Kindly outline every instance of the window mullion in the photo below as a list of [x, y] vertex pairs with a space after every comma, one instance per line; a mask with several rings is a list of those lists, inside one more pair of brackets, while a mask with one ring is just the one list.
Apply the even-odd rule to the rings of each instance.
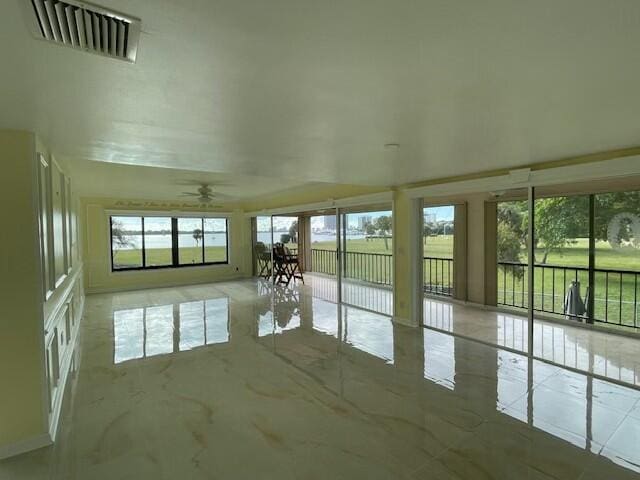
[[201, 218], [202, 239], [202, 264], [204, 264], [206, 263], [205, 258], [205, 233], [204, 218]]
[[146, 268], [146, 258], [145, 237], [145, 217], [141, 217], [141, 222], [142, 230], [141, 228], [142, 244], [142, 268]]
[[595, 282], [595, 194], [589, 194], [589, 232], [588, 255], [588, 286], [589, 290], [588, 303], [586, 306], [587, 312], [587, 323], [593, 323], [594, 319], [595, 293], [596, 295]]
[[176, 217], [172, 217], [171, 220], [172, 228], [171, 226], [172, 246], [172, 266], [176, 268], [179, 264], [178, 249], [178, 221]]

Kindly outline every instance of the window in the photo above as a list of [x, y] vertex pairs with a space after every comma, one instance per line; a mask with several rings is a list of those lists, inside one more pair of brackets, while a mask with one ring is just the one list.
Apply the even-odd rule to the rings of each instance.
[[151, 216], [146, 217], [121, 215], [110, 217], [112, 271], [161, 268], [228, 263], [228, 226], [226, 218], [181, 217]]
[[126, 269], [143, 267], [143, 253], [142, 217], [115, 216], [117, 217], [111, 217], [111, 235], [112, 265], [113, 269]]
[[168, 266], [172, 265], [172, 219], [169, 217], [145, 217], [144, 222], [145, 256], [145, 266]]
[[180, 265], [193, 264], [203, 264], [203, 219], [199, 218], [177, 218], [178, 232], [178, 252]]
[[227, 224], [226, 219], [216, 218], [204, 218], [204, 235], [203, 239], [204, 249], [205, 263], [214, 263], [227, 262]]

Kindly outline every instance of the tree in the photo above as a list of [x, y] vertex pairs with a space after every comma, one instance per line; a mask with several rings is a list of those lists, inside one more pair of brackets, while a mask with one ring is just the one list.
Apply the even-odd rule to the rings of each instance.
[[499, 222], [497, 228], [497, 249], [499, 261], [508, 262], [519, 262], [522, 244], [521, 239], [516, 231], [507, 223]]
[[[599, 194], [595, 196], [595, 211], [596, 209], [595, 234], [596, 240], [601, 240], [606, 241], [608, 237], [609, 220], [617, 214], [625, 212], [640, 214], [640, 191], [630, 191], [628, 192], [615, 192], [603, 194]], [[623, 225], [618, 234], [620, 240], [630, 240], [630, 230], [627, 225]]]
[[[526, 202], [500, 202], [497, 207], [497, 220], [498, 226], [502, 225], [502, 233], [510, 232], [508, 237], [520, 247], [526, 242], [526, 211], [527, 207]], [[498, 250], [499, 259], [507, 260], [507, 258], [500, 255], [500, 250]], [[514, 250], [513, 246], [509, 246], [509, 250]]]
[[432, 229], [430, 225], [426, 223], [424, 223], [423, 226], [423, 243], [427, 244], [426, 243], [426, 238], [432, 234]]
[[375, 235], [376, 231], [376, 227], [370, 222], [366, 222], [364, 226], [364, 228], [366, 236], [367, 242], [369, 239], [369, 237]]
[[195, 230], [194, 228], [192, 235], [195, 241], [196, 245], [196, 248], [199, 244], [200, 240], [204, 239], [203, 238], [203, 233], [202, 229], [198, 228], [196, 228]]
[[[535, 201], [534, 209], [535, 221], [535, 230], [534, 246], [535, 250], [542, 253], [542, 258], [535, 261], [544, 264], [548, 261], [549, 255], [553, 252], [575, 243], [577, 238], [589, 238], [589, 197], [585, 195], [575, 196], [540, 198]], [[520, 261], [521, 252], [526, 249], [527, 240], [528, 212], [526, 200], [498, 203], [498, 234], [497, 245], [499, 261]], [[640, 190], [630, 192], [617, 192], [595, 195], [595, 240], [608, 241], [609, 222], [616, 214], [625, 213], [637, 214], [640, 210]], [[622, 222], [616, 239], [638, 244], [638, 239], [632, 239], [633, 233], [628, 222]]]
[[381, 216], [376, 219], [375, 224], [375, 228], [378, 232], [384, 239], [385, 245], [385, 249], [388, 250], [388, 236], [391, 231], [392, 227], [392, 222], [390, 216]]
[[111, 228], [112, 242], [113, 248], [115, 251], [114, 256], [122, 249], [131, 248], [135, 248], [136, 244], [134, 240], [129, 237], [125, 231], [124, 224], [120, 221], [116, 220], [112, 220]]
[[295, 243], [299, 240], [297, 240], [298, 226], [298, 222], [296, 219], [291, 225], [289, 228], [289, 232], [290, 240], [291, 242]]
[[550, 253], [567, 245], [576, 243], [576, 238], [583, 237], [588, 237], [588, 196], [574, 196], [572, 197], [555, 197], [539, 199], [535, 201], [535, 245], [543, 250], [543, 257], [539, 262], [545, 264]]
[[117, 220], [113, 220], [111, 229], [112, 237], [112, 241], [116, 247], [116, 251], [117, 250], [129, 247], [135, 247], [135, 242], [127, 236], [124, 226], [122, 222]]
[[[520, 254], [526, 240], [526, 224], [524, 218], [524, 214], [526, 211], [526, 202], [500, 202], [497, 207], [497, 257], [499, 262], [520, 262]], [[514, 269], [514, 275], [522, 276], [522, 269]]]

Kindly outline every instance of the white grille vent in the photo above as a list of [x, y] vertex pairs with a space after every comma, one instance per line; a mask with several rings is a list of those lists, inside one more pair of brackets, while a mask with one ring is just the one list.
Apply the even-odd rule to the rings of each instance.
[[32, 20], [32, 30], [37, 37], [63, 45], [135, 63], [140, 33], [140, 20], [96, 6], [82, 2], [71, 0], [24, 0], [26, 4], [30, 4], [30, 16]]

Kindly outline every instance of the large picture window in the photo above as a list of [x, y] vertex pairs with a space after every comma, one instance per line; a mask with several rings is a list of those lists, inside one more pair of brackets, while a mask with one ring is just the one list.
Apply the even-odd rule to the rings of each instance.
[[227, 218], [191, 217], [141, 216], [120, 215], [110, 217], [112, 271], [179, 267], [228, 263], [228, 225]]
[[179, 265], [203, 264], [203, 218], [177, 218], [178, 232], [178, 247]]

